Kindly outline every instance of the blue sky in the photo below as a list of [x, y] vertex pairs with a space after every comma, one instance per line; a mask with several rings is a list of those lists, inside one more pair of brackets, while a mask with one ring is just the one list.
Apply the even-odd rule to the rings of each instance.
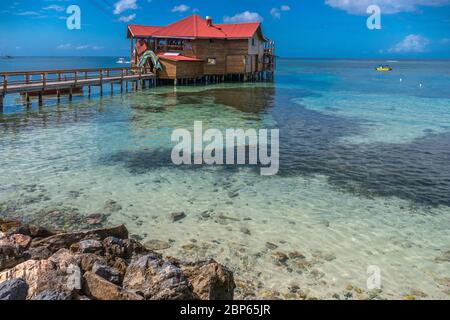
[[[126, 37], [126, 29], [127, 21], [134, 24], [165, 25], [194, 13], [204, 16], [211, 15], [216, 23], [258, 20], [263, 21], [263, 29], [267, 36], [276, 41], [278, 55], [285, 57], [293, 57], [382, 58], [386, 57], [407, 58], [450, 58], [450, 0], [230, 0], [216, 1], [194, 0], [0, 0], [0, 54], [19, 55], [96, 56], [127, 56], [129, 52], [129, 43]], [[69, 30], [66, 26], [66, 8], [74, 4], [81, 8], [81, 30]], [[377, 4], [381, 9], [381, 30], [369, 30], [365, 24], [369, 16], [366, 11], [370, 4]]]

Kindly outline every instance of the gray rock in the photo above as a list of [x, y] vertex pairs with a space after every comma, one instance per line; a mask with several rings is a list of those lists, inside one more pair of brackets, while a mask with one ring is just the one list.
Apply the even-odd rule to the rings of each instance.
[[124, 245], [124, 241], [122, 239], [115, 237], [109, 237], [103, 240], [103, 247], [104, 245], [106, 255], [117, 256], [123, 257], [125, 249]]
[[234, 290], [236, 287], [234, 280], [233, 273], [225, 267], [212, 260], [207, 261], [201, 261], [194, 263], [184, 263], [180, 262], [179, 265], [184, 275], [188, 280], [191, 285], [193, 293], [196, 299], [207, 300], [232, 300], [234, 296]]
[[92, 272], [97, 275], [110, 282], [115, 284], [120, 285], [120, 276], [119, 272], [110, 267], [106, 265], [100, 264], [99, 262], [95, 262], [92, 268]]
[[186, 216], [187, 215], [183, 212], [174, 212], [169, 215], [169, 219], [173, 222], [176, 222], [185, 218]]
[[38, 247], [33, 247], [26, 251], [26, 255], [27, 253], [29, 255], [30, 259], [35, 260], [43, 260], [47, 259], [52, 255], [52, 251], [49, 250], [47, 246], [42, 246]]
[[100, 254], [104, 252], [103, 243], [97, 240], [83, 240], [73, 245], [72, 244], [71, 248], [74, 252], [85, 253], [91, 253]]
[[95, 238], [101, 240], [111, 236], [116, 237], [123, 239], [128, 239], [128, 231], [124, 225], [113, 228], [109, 228], [92, 230], [84, 232], [63, 233], [48, 237], [37, 241], [33, 241], [30, 248], [42, 247], [46, 247], [49, 252], [54, 253], [62, 248], [68, 248], [72, 245], [82, 240]]
[[163, 260], [153, 254], [150, 254], [138, 257], [132, 261], [127, 270], [124, 278], [123, 285], [123, 289], [138, 291], [143, 293], [146, 299], [157, 300], [193, 300], [195, 297], [191, 289], [189, 282], [183, 274], [180, 268], [169, 262]]
[[139, 295], [132, 291], [126, 290], [112, 283], [107, 281], [101, 277], [89, 271], [84, 274], [83, 288], [83, 292], [89, 297], [93, 299], [100, 300], [143, 300], [143, 297]]
[[18, 278], [5, 281], [1, 283], [0, 284], [0, 300], [25, 300], [27, 296], [28, 290], [28, 285], [23, 279]]
[[65, 292], [56, 290], [44, 290], [31, 299], [32, 300], [71, 300], [71, 298], [69, 294]]
[[2, 271], [6, 269], [12, 268], [19, 264], [23, 262], [28, 258], [28, 254], [23, 254], [23, 252], [19, 246], [13, 245], [0, 245], [0, 271]]

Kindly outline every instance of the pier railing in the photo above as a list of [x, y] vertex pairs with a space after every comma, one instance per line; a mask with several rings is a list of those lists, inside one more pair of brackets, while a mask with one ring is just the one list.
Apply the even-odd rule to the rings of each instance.
[[86, 83], [90, 80], [94, 80], [102, 82], [103, 79], [117, 78], [117, 80], [125, 80], [132, 75], [133, 77], [152, 74], [151, 68], [132, 67], [130, 68], [105, 68], [87, 69], [65, 70], [52, 70], [8, 72], [0, 72], [0, 91], [4, 94], [8, 93], [8, 88], [14, 87], [27, 86], [34, 84], [41, 84], [44, 88], [47, 83], [59, 83], [70, 82], [76, 86], [78, 82]]

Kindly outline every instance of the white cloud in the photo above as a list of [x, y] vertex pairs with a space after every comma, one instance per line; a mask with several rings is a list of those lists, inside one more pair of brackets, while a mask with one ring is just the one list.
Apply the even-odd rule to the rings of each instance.
[[103, 47], [95, 45], [81, 44], [83, 45], [76, 45], [76, 46], [70, 43], [65, 43], [67, 44], [62, 44], [58, 46], [57, 47], [58, 50], [93, 50], [95, 51], [103, 49]]
[[281, 17], [281, 13], [282, 11], [286, 12], [291, 10], [291, 8], [287, 5], [283, 5], [279, 8], [275, 8], [277, 7], [272, 8], [270, 11], [271, 16], [276, 19], [280, 19]]
[[93, 50], [95, 51], [103, 49], [103, 47], [95, 45], [80, 45], [74, 48], [77, 50]]
[[125, 11], [129, 10], [133, 10], [137, 9], [137, 0], [118, 0], [114, 5], [114, 14], [118, 15]]
[[23, 11], [25, 12], [21, 12], [17, 13], [17, 15], [22, 16], [39, 16], [41, 15], [37, 12], [33, 11]]
[[57, 46], [57, 49], [60, 50], [68, 50], [73, 49], [73, 45], [69, 43], [65, 44], [62, 44]]
[[176, 6], [171, 9], [171, 12], [180, 12], [180, 13], [188, 11], [190, 8], [190, 7], [184, 4], [183, 4]]
[[448, 5], [450, 4], [450, 0], [325, 0], [326, 4], [334, 8], [343, 10], [351, 14], [363, 15], [367, 14], [366, 11], [369, 6], [374, 4], [380, 7], [383, 14], [393, 14], [401, 12], [412, 12], [417, 10], [421, 6], [435, 6], [435, 7]]
[[251, 22], [262, 22], [263, 20], [262, 16], [259, 14], [255, 12], [245, 11], [246, 12], [239, 13], [231, 17], [227, 16], [224, 17], [224, 22], [227, 23], [232, 23]]
[[65, 8], [61, 6], [57, 5], [50, 5], [41, 9], [44, 10], [51, 10], [59, 12], [61, 12], [65, 11]]
[[277, 19], [280, 19], [281, 18], [281, 14], [279, 9], [277, 8], [273, 8], [270, 10], [270, 14], [273, 15], [271, 16]]
[[389, 52], [394, 53], [418, 53], [425, 52], [427, 51], [427, 47], [430, 43], [430, 41], [426, 38], [420, 35], [416, 35], [412, 34], [407, 36], [401, 41], [389, 49]]
[[122, 16], [117, 20], [121, 22], [127, 23], [135, 19], [136, 18], [136, 14], [132, 14], [130, 15], [126, 16]]

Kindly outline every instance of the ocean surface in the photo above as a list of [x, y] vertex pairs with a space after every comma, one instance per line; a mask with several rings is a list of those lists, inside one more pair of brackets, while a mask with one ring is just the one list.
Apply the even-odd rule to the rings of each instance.
[[[159, 87], [128, 94], [99, 97], [96, 91], [91, 98], [76, 96], [72, 102], [63, 99], [59, 105], [54, 98], [45, 99], [45, 107], [26, 108], [18, 95], [6, 97], [4, 112], [0, 116], [0, 216], [15, 217], [59, 228], [72, 229], [86, 227], [86, 216], [102, 212], [107, 225], [125, 223], [131, 232], [143, 241], [158, 240], [164, 254], [189, 259], [213, 258], [234, 270], [238, 285], [237, 296], [243, 298], [260, 297], [348, 299], [450, 298], [450, 61], [280, 60], [275, 83], [234, 83], [200, 86]], [[278, 128], [280, 132], [280, 170], [278, 176], [262, 177], [256, 168], [249, 166], [174, 166], [170, 160], [172, 131], [177, 128], [193, 129], [194, 121], [203, 121], [204, 128]], [[0, 71], [116, 67], [117, 58], [0, 58]], [[373, 278], [373, 270], [379, 270], [381, 291], [366, 286]], [[395, 70], [389, 73], [378, 73], [374, 69], [379, 63], [389, 63]], [[186, 218], [174, 223], [167, 217], [174, 212], [185, 212]]]

